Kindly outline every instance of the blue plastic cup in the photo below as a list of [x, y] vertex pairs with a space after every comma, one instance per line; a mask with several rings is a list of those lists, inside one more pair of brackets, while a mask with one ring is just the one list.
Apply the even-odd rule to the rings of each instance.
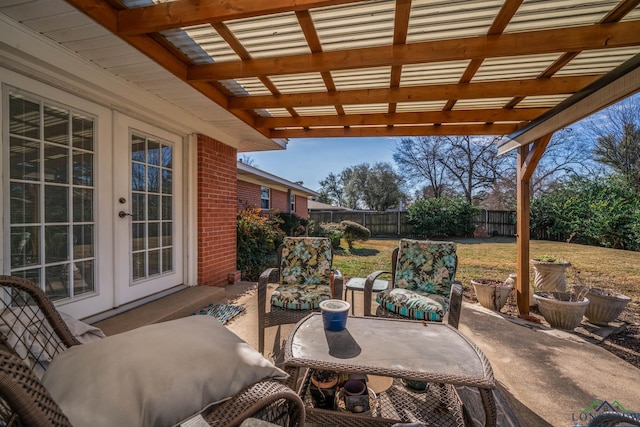
[[332, 299], [323, 301], [319, 304], [322, 314], [324, 328], [329, 331], [339, 332], [345, 329], [350, 305], [348, 302], [341, 300]]

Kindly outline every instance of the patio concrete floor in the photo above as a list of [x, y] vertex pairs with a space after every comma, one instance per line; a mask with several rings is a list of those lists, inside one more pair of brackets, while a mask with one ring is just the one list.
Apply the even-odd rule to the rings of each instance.
[[[534, 323], [502, 315], [483, 308], [479, 305], [464, 303], [459, 330], [476, 344], [486, 355], [491, 363], [498, 386], [496, 393], [500, 426], [578, 426], [584, 413], [579, 412], [590, 406], [595, 400], [620, 403], [628, 410], [640, 413], [640, 370], [587, 340], [577, 334], [548, 328]], [[224, 288], [224, 295], [212, 293], [211, 300], [202, 303], [226, 302], [246, 306], [245, 312], [231, 321], [227, 326], [252, 346], [257, 347], [257, 299], [255, 282], [241, 282]], [[146, 310], [171, 312], [175, 299], [184, 300], [180, 292], [95, 324], [109, 336], [140, 325], [131, 319], [143, 317]], [[265, 335], [267, 357], [273, 354], [273, 342], [277, 343], [276, 350], [288, 336], [292, 325], [268, 328]], [[362, 292], [355, 292], [356, 315], [362, 315], [363, 309]]]

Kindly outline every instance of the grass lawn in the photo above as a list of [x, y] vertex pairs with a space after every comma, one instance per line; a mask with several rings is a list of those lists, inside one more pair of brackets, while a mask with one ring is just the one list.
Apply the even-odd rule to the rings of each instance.
[[[633, 298], [627, 309], [640, 312], [640, 252], [634, 252], [558, 242], [532, 240], [530, 246], [531, 259], [544, 255], [552, 255], [569, 261], [573, 265], [567, 272], [567, 284], [581, 283], [604, 288], [609, 288]], [[516, 243], [514, 238], [478, 238], [476, 239], [453, 239], [458, 245], [457, 251], [459, 262], [456, 278], [466, 287], [470, 287], [470, 279], [475, 278], [495, 278], [503, 280], [516, 271]], [[374, 239], [364, 242], [356, 242], [350, 252], [347, 245], [343, 240], [341, 248], [336, 251], [334, 267], [339, 269], [345, 277], [345, 282], [352, 277], [365, 277], [370, 273], [377, 270], [389, 271], [391, 267], [391, 253], [398, 244], [399, 238], [391, 239]], [[533, 283], [533, 268], [531, 267], [531, 280]]]

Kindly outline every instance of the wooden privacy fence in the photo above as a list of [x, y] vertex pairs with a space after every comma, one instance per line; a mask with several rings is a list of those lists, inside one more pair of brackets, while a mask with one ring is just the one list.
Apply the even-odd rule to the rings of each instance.
[[[373, 236], [396, 236], [415, 237], [413, 227], [408, 223], [406, 211], [388, 211], [384, 212], [366, 211], [309, 211], [309, 219], [318, 222], [329, 222], [338, 223], [345, 220], [356, 222], [368, 228]], [[475, 226], [484, 228], [489, 236], [515, 236], [515, 226], [516, 211], [496, 211], [482, 209], [474, 218]]]

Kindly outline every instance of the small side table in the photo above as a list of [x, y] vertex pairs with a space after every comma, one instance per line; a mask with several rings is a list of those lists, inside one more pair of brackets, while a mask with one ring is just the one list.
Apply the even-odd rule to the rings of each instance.
[[[355, 278], [351, 278], [347, 283], [345, 289], [345, 294], [344, 299], [347, 300], [347, 291], [351, 291], [351, 296], [352, 300], [351, 303], [352, 315], [354, 315], [354, 291], [358, 291], [363, 292], [365, 284], [366, 278], [361, 278], [357, 277]], [[373, 287], [373, 291], [376, 292], [382, 291], [388, 288], [388, 280], [378, 280], [378, 279], [374, 281]]]

